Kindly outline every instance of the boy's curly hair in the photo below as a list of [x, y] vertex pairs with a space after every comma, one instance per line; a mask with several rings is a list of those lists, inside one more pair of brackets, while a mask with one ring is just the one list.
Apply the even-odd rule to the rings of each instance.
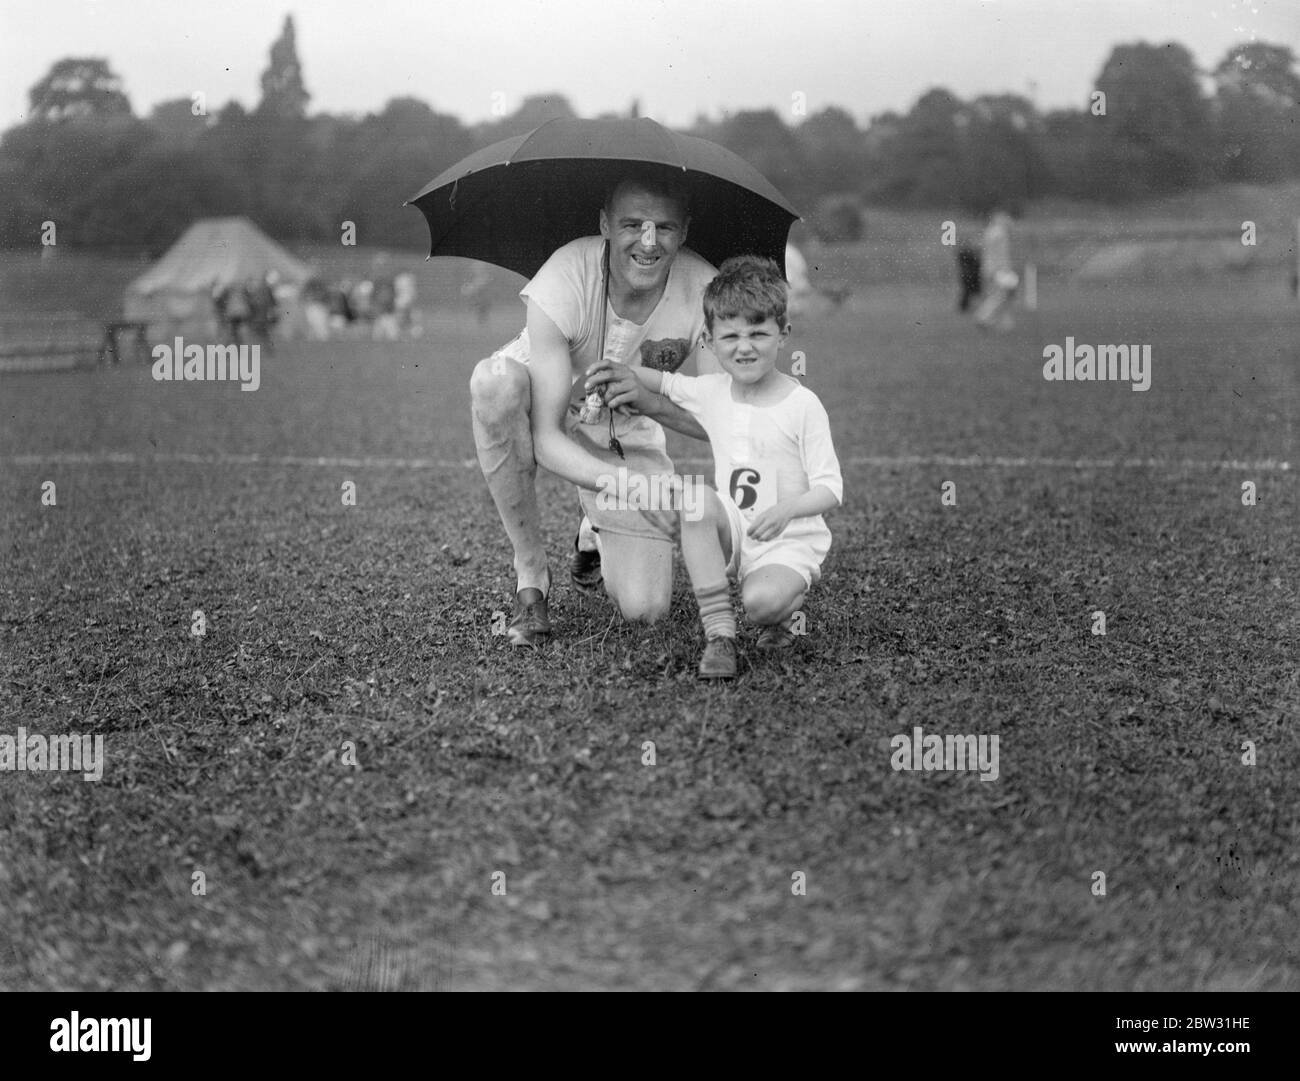
[[706, 324], [711, 332], [715, 319], [745, 318], [752, 323], [759, 323], [771, 317], [780, 327], [785, 325], [788, 305], [788, 286], [778, 265], [771, 259], [755, 255], [743, 255], [727, 259], [705, 289], [703, 303]]

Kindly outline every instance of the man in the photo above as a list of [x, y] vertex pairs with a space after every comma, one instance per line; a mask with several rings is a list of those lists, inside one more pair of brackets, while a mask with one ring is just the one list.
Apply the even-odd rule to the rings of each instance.
[[[537, 464], [579, 486], [584, 515], [570, 572], [579, 586], [593, 586], [599, 575], [625, 619], [652, 622], [666, 615], [672, 595], [674, 510], [604, 509], [593, 493], [610, 483], [620, 467], [649, 476], [672, 474], [661, 424], [699, 439], [707, 438], [699, 424], [679, 407], [646, 391], [628, 367], [643, 364], [674, 371], [693, 356], [697, 373], [717, 372], [718, 364], [704, 345], [702, 295], [716, 270], [685, 246], [689, 224], [689, 197], [669, 172], [646, 167], [614, 185], [599, 212], [599, 236], [581, 238], [561, 247], [521, 292], [527, 306], [527, 328], [518, 338], [476, 366], [471, 381], [474, 431], [479, 463], [513, 548], [517, 586], [508, 638], [513, 646], [538, 646], [551, 632], [547, 603], [552, 580], [542, 539], [535, 487]], [[588, 370], [607, 362], [593, 382], [604, 387], [605, 406], [592, 424], [581, 422]]]
[[251, 276], [246, 283], [245, 290], [248, 298], [249, 310], [248, 324], [251, 338], [269, 353], [273, 352], [272, 332], [278, 319], [278, 314], [273, 287], [279, 276], [274, 270], [264, 277]]
[[986, 329], [995, 325], [1002, 331], [1010, 330], [1014, 323], [1009, 307], [1020, 281], [1013, 267], [1010, 246], [1010, 215], [1000, 210], [994, 210], [983, 236], [982, 273], [988, 283], [987, 296], [977, 309], [975, 315], [976, 324]]
[[958, 310], [965, 313], [975, 297], [982, 292], [981, 253], [977, 247], [969, 243], [963, 243], [957, 250], [956, 256], [958, 267], [960, 293], [958, 301]]

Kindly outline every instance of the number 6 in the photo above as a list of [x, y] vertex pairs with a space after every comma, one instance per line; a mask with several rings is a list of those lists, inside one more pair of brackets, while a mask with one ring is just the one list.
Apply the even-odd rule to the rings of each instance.
[[[760, 482], [760, 474], [754, 469], [747, 467], [741, 467], [733, 471], [729, 484], [730, 493], [733, 500], [741, 510], [748, 509], [756, 503], [758, 496], [756, 488], [752, 486]], [[746, 480], [750, 483], [741, 483]]]

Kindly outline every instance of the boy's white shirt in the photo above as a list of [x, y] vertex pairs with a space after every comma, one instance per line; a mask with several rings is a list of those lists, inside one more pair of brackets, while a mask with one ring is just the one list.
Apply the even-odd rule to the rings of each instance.
[[[715, 461], [715, 482], [719, 495], [736, 503], [747, 522], [760, 512], [821, 485], [830, 490], [838, 502], [843, 502], [843, 482], [826, 412], [816, 394], [799, 384], [782, 401], [772, 405], [755, 405], [732, 401], [732, 376], [723, 372], [693, 377], [664, 372], [660, 386], [661, 393], [695, 417], [708, 434]], [[789, 537], [830, 533], [822, 515], [793, 519], [780, 536]]]

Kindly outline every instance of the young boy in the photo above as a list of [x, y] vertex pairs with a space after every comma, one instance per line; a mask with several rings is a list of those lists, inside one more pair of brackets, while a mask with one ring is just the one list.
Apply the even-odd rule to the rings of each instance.
[[705, 339], [725, 371], [693, 378], [639, 366], [634, 374], [648, 389], [661, 393], [695, 417], [708, 434], [714, 455], [716, 492], [700, 486], [694, 507], [680, 513], [682, 552], [699, 605], [706, 643], [698, 674], [705, 679], [733, 678], [736, 674], [735, 621], [727, 579], [739, 579], [746, 616], [761, 628], [759, 649], [783, 649], [794, 643], [790, 625], [829, 550], [832, 536], [821, 515], [842, 503], [843, 484], [826, 413], [816, 395], [775, 366], [790, 330], [787, 318], [788, 288], [777, 265], [769, 259], [743, 255], [726, 261], [704, 292]]

